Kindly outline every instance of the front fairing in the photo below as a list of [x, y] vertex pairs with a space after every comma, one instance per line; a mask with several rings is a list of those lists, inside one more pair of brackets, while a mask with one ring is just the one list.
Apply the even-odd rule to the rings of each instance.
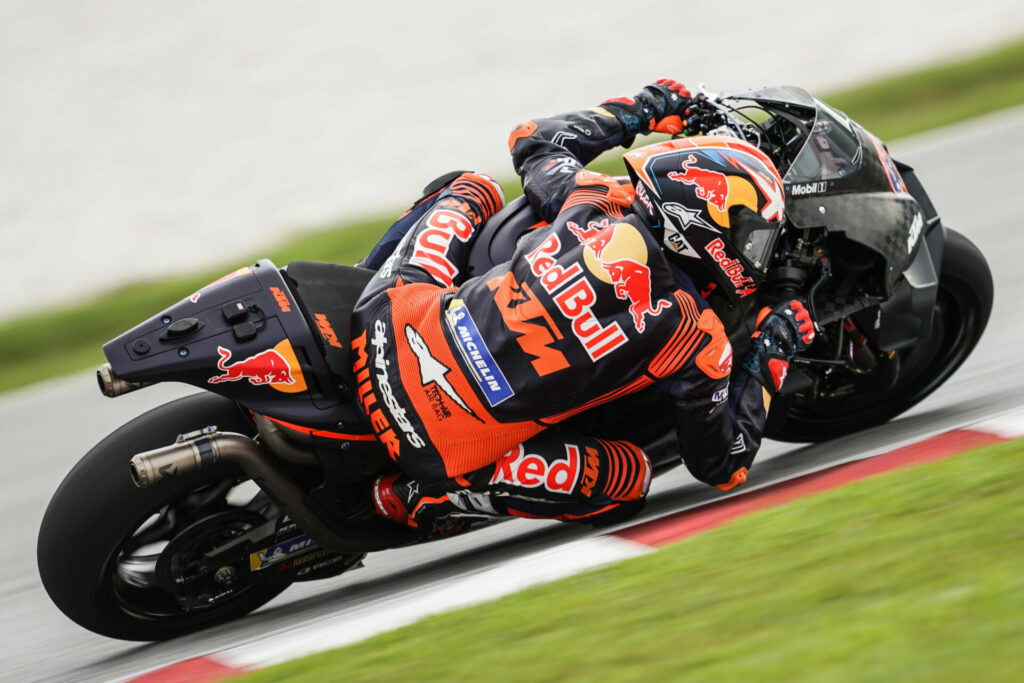
[[[787, 86], [730, 94], [726, 101], [752, 102], [766, 113], [774, 126], [762, 125], [766, 138], [776, 146], [786, 194], [786, 213], [789, 226], [798, 229], [823, 229], [840, 234], [882, 256], [885, 261], [885, 289], [888, 294], [911, 261], [918, 247], [924, 216], [916, 200], [909, 194], [895, 163], [880, 140], [844, 114], [799, 88]], [[778, 139], [771, 138], [776, 130]]]
[[785, 140], [771, 140], [783, 151], [778, 168], [789, 191], [795, 197], [826, 192], [853, 191], [873, 192], [887, 189], [896, 193], [906, 192], [905, 187], [882, 142], [848, 116], [793, 85], [727, 94], [723, 99], [735, 102], [753, 102], [770, 116], [787, 122]]

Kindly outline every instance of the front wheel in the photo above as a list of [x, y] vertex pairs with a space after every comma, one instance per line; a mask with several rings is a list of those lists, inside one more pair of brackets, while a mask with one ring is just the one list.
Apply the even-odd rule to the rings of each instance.
[[38, 539], [37, 558], [42, 583], [53, 601], [71, 620], [101, 635], [128, 640], [163, 640], [242, 616], [272, 599], [288, 586], [287, 582], [218, 587], [212, 584], [179, 591], [167, 577], [187, 574], [185, 564], [266, 521], [252, 502], [257, 499], [245, 476], [232, 466], [220, 465], [166, 481], [151, 489], [138, 489], [132, 484], [128, 463], [134, 454], [173, 443], [177, 435], [216, 424], [221, 430], [253, 435], [253, 427], [233, 402], [212, 394], [196, 394], [161, 406], [124, 425], [94, 447], [67, 475], [52, 499], [44, 515]]
[[766, 435], [774, 439], [797, 442], [822, 441], [884, 423], [910, 408], [932, 393], [956, 371], [976, 346], [987, 324], [993, 303], [994, 287], [991, 272], [985, 258], [974, 244], [958, 232], [947, 228], [931, 337], [900, 353], [898, 374], [893, 385], [880, 396], [876, 388], [872, 391], [870, 378], [852, 395], [808, 400], [797, 395], [789, 406], [785, 421]]

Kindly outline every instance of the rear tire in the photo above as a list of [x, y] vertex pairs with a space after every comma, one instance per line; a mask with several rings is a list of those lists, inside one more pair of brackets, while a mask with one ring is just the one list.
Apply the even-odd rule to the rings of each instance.
[[766, 435], [777, 440], [799, 442], [823, 441], [887, 422], [921, 401], [943, 384], [963, 363], [977, 344], [988, 322], [994, 298], [994, 287], [990, 269], [985, 258], [974, 244], [960, 233], [947, 228], [931, 337], [902, 352], [900, 373], [893, 387], [880, 396], [865, 392], [841, 399], [821, 399], [802, 405], [796, 398], [788, 409], [785, 421]]
[[[87, 453], [63, 480], [44, 514], [37, 546], [37, 559], [42, 583], [55, 604], [76, 623], [99, 634], [113, 638], [150, 641], [171, 638], [237, 618], [261, 606], [286, 589], [288, 584], [251, 584], [208, 607], [185, 610], [154, 580], [147, 585], [148, 567], [157, 554], [146, 554], [141, 539], [165, 541], [202, 517], [209, 520], [204, 531], [211, 543], [240, 533], [258, 523], [260, 515], [228, 502], [219, 492], [246, 479], [235, 467], [223, 464], [163, 482], [150, 489], [136, 489], [129, 474], [129, 458], [140, 452], [171, 444], [177, 435], [215, 424], [222, 431], [254, 435], [254, 429], [233, 401], [211, 394], [196, 394], [155, 408], [118, 429]], [[160, 524], [145, 525], [161, 510]]]

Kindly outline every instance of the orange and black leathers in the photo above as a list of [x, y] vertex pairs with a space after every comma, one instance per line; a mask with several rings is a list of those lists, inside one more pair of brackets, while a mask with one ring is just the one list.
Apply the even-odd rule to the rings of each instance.
[[[378, 436], [402, 470], [416, 481], [405, 489], [431, 493], [408, 505], [408, 522], [415, 526], [453, 509], [484, 515], [503, 514], [564, 519], [587, 519], [636, 508], [649, 486], [652, 466], [642, 451], [631, 444], [547, 430], [559, 419], [545, 420], [557, 409], [539, 408], [540, 395], [528, 398], [532, 386], [554, 398], [554, 382], [533, 380], [540, 373], [550, 375], [569, 370], [569, 350], [544, 349], [543, 330], [564, 340], [556, 322], [540, 301], [521, 299], [518, 285], [513, 292], [508, 283], [515, 272], [466, 280], [462, 271], [477, 218], [493, 213], [494, 207], [479, 207], [481, 182], [462, 176], [438, 196], [433, 204], [417, 219], [365, 289], [354, 311], [351, 344], [358, 402]], [[534, 313], [541, 319], [541, 349], [533, 347], [538, 332], [531, 326]], [[506, 327], [506, 319], [511, 328], [525, 333], [525, 347], [519, 344], [520, 335]], [[571, 401], [556, 398], [555, 406], [574, 405]], [[537, 352], [523, 359], [524, 349]]]
[[[673, 307], [654, 318], [656, 327], [642, 333], [628, 325], [622, 326], [632, 337], [619, 358], [632, 364], [646, 357], [650, 362], [642, 376], [656, 381], [674, 403], [681, 456], [694, 477], [725, 490], [743, 482], [760, 444], [768, 399], [761, 385], [745, 372], [731, 370], [731, 357], [718, 366], [729, 345], [722, 324], [683, 273], [668, 264], [655, 238], [641, 226], [637, 231], [644, 236], [652, 284], [651, 302], [678, 301]], [[513, 160], [530, 201], [552, 225], [549, 230], [559, 235], [570, 222], [578, 224], [604, 220], [642, 226], [637, 214], [598, 195], [594, 181], [582, 167], [600, 153], [630, 139], [620, 118], [601, 108], [521, 123], [509, 138]], [[676, 338], [688, 339], [687, 332], [694, 324], [701, 332], [693, 348], [677, 342]], [[573, 383], [585, 384], [591, 379], [584, 370]], [[635, 376], [637, 365], [615, 365]], [[628, 387], [631, 380], [619, 377], [615, 380]], [[674, 358], [669, 355], [675, 347], [680, 351]], [[672, 357], [672, 363], [657, 362]], [[613, 259], [601, 257], [605, 265]], [[580, 203], [581, 196], [593, 198]]]
[[[472, 237], [444, 197], [413, 227], [361, 296], [352, 327], [360, 400], [380, 436], [402, 469], [416, 480], [439, 487], [513, 488], [506, 480], [537, 482], [539, 469], [553, 470], [558, 460], [600, 445], [590, 437], [555, 432], [557, 440], [533, 436], [590, 407], [657, 384], [670, 396], [677, 416], [682, 456], [695, 477], [725, 488], [742, 481], [759, 444], [765, 414], [761, 386], [738, 373], [730, 385], [731, 353], [723, 327], [683, 275], [676, 278], [654, 237], [630, 208], [632, 192], [607, 177], [583, 171], [581, 165], [627, 138], [620, 120], [600, 108], [521, 124], [510, 137], [513, 159], [529, 199], [550, 223], [525, 239], [509, 262], [470, 279], [463, 270]], [[627, 468], [634, 479], [631, 495], [645, 495], [650, 471], [633, 456]], [[632, 453], [636, 446], [614, 444], [596, 455], [603, 465], [612, 449]], [[532, 492], [538, 501], [551, 492], [539, 483]], [[550, 508], [540, 512], [518, 508], [524, 514], [555, 516]], [[546, 463], [525, 466], [529, 455], [538, 455]]]

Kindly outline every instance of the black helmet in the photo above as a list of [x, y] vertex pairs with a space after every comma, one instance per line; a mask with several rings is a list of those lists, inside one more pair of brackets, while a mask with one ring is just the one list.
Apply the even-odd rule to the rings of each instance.
[[711, 136], [670, 140], [631, 151], [623, 156], [636, 191], [635, 209], [655, 232], [661, 228], [664, 250], [676, 263], [688, 270], [696, 265], [732, 299], [737, 300], [754, 293], [762, 282], [784, 219], [784, 191], [781, 177], [771, 160], [755, 146], [735, 138]]

